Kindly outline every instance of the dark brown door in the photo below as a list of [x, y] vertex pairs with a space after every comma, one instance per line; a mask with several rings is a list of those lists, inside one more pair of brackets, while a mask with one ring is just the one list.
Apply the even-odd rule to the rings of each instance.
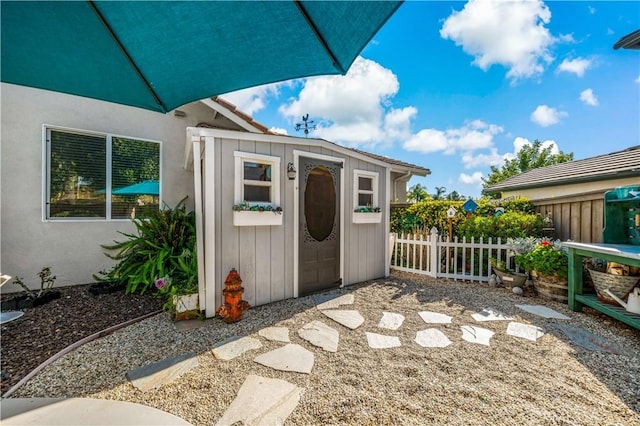
[[299, 281], [298, 292], [300, 296], [336, 287], [341, 284], [340, 269], [340, 176], [341, 164], [309, 158], [301, 157], [299, 170], [301, 170], [299, 206]]

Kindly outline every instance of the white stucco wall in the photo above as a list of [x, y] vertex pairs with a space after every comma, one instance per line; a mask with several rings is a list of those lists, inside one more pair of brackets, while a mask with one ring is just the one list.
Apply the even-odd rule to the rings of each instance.
[[551, 186], [540, 188], [521, 189], [512, 191], [506, 191], [502, 192], [502, 197], [506, 198], [514, 196], [526, 197], [532, 201], [566, 197], [597, 192], [604, 192], [613, 189], [618, 186], [636, 185], [640, 184], [640, 176], [631, 177], [590, 182], [579, 183]]
[[[1, 102], [0, 165], [0, 271], [4, 274], [23, 277], [26, 283], [39, 286], [38, 272], [45, 266], [50, 266], [57, 277], [56, 286], [62, 286], [95, 282], [91, 275], [109, 267], [111, 263], [99, 245], [122, 239], [117, 230], [128, 232], [134, 230], [130, 221], [47, 222], [42, 220], [43, 178], [43, 143], [42, 136], [44, 124], [162, 141], [162, 201], [173, 207], [185, 196], [189, 196], [186, 208], [193, 209], [193, 174], [183, 169], [186, 127], [202, 122], [214, 123], [214, 113], [204, 105], [192, 104], [179, 109], [186, 112], [186, 117], [176, 117], [171, 113], [165, 114], [74, 96], [2, 83], [0, 90]], [[6, 284], [2, 292], [19, 291], [18, 286]]]

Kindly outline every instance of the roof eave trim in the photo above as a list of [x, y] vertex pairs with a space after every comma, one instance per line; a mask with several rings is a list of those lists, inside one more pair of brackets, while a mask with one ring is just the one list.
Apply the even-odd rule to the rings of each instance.
[[553, 186], [562, 186], [570, 184], [592, 182], [624, 177], [640, 176], [640, 170], [630, 170], [628, 171], [623, 171], [595, 176], [572, 178], [564, 178], [560, 180], [554, 181], [543, 182], [535, 184], [527, 184], [499, 187], [489, 187], [485, 188], [485, 192], [490, 193], [518, 190], [542, 188]]

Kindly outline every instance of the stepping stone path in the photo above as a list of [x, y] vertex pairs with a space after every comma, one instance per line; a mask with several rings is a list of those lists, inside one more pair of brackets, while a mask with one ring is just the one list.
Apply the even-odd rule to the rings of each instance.
[[512, 317], [508, 317], [501, 313], [492, 309], [484, 309], [479, 313], [471, 315], [473, 319], [479, 322], [490, 321], [494, 321], [511, 320], [515, 319]]
[[237, 357], [250, 350], [258, 349], [262, 347], [262, 343], [257, 339], [250, 337], [244, 337], [240, 338], [236, 336], [218, 343], [212, 350], [214, 356], [219, 359], [226, 360], [230, 360]]
[[415, 339], [416, 343], [423, 347], [430, 348], [443, 348], [448, 346], [452, 344], [452, 343], [444, 333], [437, 329], [425, 329], [427, 330], [417, 331]]
[[365, 320], [359, 312], [354, 310], [323, 310], [322, 313], [333, 320], [344, 326], [353, 330], [357, 328], [364, 323]]
[[234, 400], [216, 424], [221, 425], [229, 425], [239, 422], [245, 425], [282, 425], [288, 417], [298, 405], [303, 389], [293, 384], [283, 380], [267, 378], [255, 375], [248, 375]]
[[175, 380], [185, 373], [198, 365], [198, 361], [197, 356], [193, 353], [186, 354], [171, 358], [130, 371], [125, 375], [134, 387], [144, 392], [154, 389], [171, 382]]
[[535, 342], [539, 338], [544, 335], [544, 329], [531, 325], [524, 324], [516, 322], [510, 322], [507, 327], [506, 334], [512, 336], [530, 340]]
[[444, 324], [452, 322], [452, 317], [444, 314], [433, 312], [428, 311], [424, 311], [418, 313], [425, 323], [432, 324]]
[[339, 337], [338, 331], [319, 321], [312, 321], [304, 326], [297, 332], [302, 339], [306, 340], [312, 344], [321, 348], [329, 352], [337, 352]]
[[544, 306], [536, 305], [515, 305], [519, 308], [527, 312], [549, 319], [551, 318], [556, 319], [570, 319], [570, 318], [550, 308]]
[[396, 347], [400, 347], [401, 343], [398, 337], [394, 336], [381, 335], [381, 334], [366, 332], [367, 341], [370, 348], [377, 349], [383, 349]]
[[286, 343], [290, 343], [289, 332], [288, 328], [284, 327], [268, 327], [258, 331], [259, 335], [271, 341], [276, 341]]
[[405, 319], [403, 315], [396, 313], [383, 312], [383, 315], [378, 325], [378, 327], [392, 330], [396, 330], [400, 328]]
[[460, 327], [462, 331], [462, 336], [463, 340], [473, 343], [489, 346], [489, 342], [494, 333], [493, 331], [486, 329], [469, 325], [465, 325]]
[[265, 366], [273, 368], [282, 371], [289, 371], [310, 374], [314, 363], [314, 354], [301, 346], [296, 344], [289, 344], [285, 346], [258, 356], [254, 361]]
[[323, 310], [326, 309], [333, 309], [337, 308], [341, 305], [350, 304], [354, 303], [354, 294], [346, 294], [324, 302], [317, 305], [317, 309]]
[[618, 355], [623, 355], [632, 356], [621, 347], [581, 327], [567, 325], [565, 324], [556, 324], [556, 327], [562, 331], [573, 343], [591, 351], [607, 352]]

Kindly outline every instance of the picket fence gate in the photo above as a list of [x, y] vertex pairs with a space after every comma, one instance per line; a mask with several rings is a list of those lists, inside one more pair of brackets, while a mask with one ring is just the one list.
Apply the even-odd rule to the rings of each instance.
[[390, 268], [396, 270], [422, 274], [437, 278], [441, 277], [457, 280], [488, 282], [491, 274], [491, 258], [496, 258], [505, 261], [508, 268], [515, 269], [513, 255], [508, 248], [499, 238], [495, 242], [490, 238], [486, 240], [471, 238], [469, 242], [463, 237], [461, 241], [455, 236], [452, 242], [449, 238], [443, 239], [436, 228], [432, 228], [429, 236], [391, 233], [390, 238], [390, 245], [392, 249], [390, 255]]

